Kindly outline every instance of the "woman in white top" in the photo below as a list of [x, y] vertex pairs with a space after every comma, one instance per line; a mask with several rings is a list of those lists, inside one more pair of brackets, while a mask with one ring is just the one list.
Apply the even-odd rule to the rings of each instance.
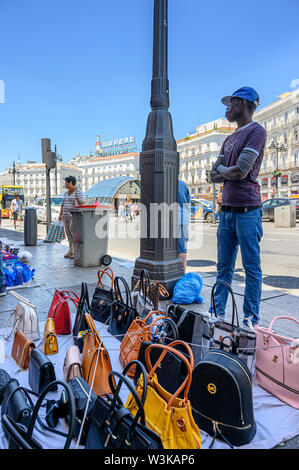
[[63, 256], [66, 258], [74, 258], [74, 241], [73, 230], [72, 215], [71, 210], [77, 205], [84, 205], [86, 201], [84, 196], [82, 192], [79, 188], [76, 188], [76, 179], [73, 175], [65, 178], [65, 186], [67, 190], [64, 194], [63, 201], [60, 212], [59, 219], [61, 221], [63, 221], [66, 234], [69, 244], [69, 251]]

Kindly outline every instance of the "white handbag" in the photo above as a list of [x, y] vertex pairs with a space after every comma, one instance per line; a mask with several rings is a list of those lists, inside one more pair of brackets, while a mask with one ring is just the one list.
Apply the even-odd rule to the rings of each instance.
[[[26, 337], [32, 341], [38, 341], [41, 337], [39, 327], [39, 321], [36, 312], [36, 307], [32, 304], [25, 298], [19, 294], [15, 292], [10, 292], [10, 294], [14, 296], [19, 301], [14, 310], [10, 316], [6, 327], [4, 336], [6, 340], [9, 340], [14, 334], [17, 330], [21, 330]], [[11, 330], [9, 334], [8, 333], [9, 327], [12, 319], [14, 319], [13, 325]]]

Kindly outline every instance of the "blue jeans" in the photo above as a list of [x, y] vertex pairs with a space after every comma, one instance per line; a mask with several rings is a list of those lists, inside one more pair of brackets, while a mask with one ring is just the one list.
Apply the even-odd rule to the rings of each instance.
[[0, 254], [0, 289], [4, 287], [5, 287], [5, 276], [3, 268], [3, 258], [1, 252]]
[[[223, 280], [227, 282], [231, 285], [234, 273], [235, 263], [239, 245], [241, 252], [242, 262], [245, 272], [245, 287], [243, 309], [245, 319], [251, 317], [252, 324], [258, 323], [259, 319], [259, 312], [262, 288], [262, 275], [260, 259], [260, 242], [263, 234], [262, 223], [262, 209], [257, 209], [244, 213], [222, 212], [217, 232], [217, 246], [218, 252], [217, 275], [217, 280]], [[225, 309], [228, 296], [228, 291], [224, 285], [218, 285], [215, 290], [215, 304], [217, 315], [225, 315]]]

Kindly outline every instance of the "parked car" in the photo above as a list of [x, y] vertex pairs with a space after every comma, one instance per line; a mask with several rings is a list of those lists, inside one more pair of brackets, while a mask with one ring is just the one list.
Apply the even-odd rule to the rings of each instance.
[[267, 200], [262, 203], [262, 218], [263, 220], [267, 220], [271, 222], [274, 222], [274, 211], [275, 207], [283, 206], [288, 205], [293, 201], [295, 200], [296, 202], [296, 218], [299, 219], [299, 198], [273, 198]]
[[[36, 207], [37, 219], [38, 223], [44, 222], [45, 224], [46, 220], [46, 198], [37, 198], [36, 200], [36, 204], [31, 207]], [[52, 221], [58, 221], [61, 206], [63, 201], [63, 197], [51, 197], [51, 213]]]
[[[201, 220], [205, 220], [206, 222], [211, 223], [213, 222], [213, 203], [210, 201], [198, 198], [191, 198], [191, 221]], [[216, 208], [216, 220], [219, 218], [218, 205], [217, 203]]]

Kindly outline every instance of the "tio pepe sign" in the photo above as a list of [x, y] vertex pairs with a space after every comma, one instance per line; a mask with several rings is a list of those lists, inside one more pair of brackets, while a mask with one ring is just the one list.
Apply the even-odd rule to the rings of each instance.
[[130, 137], [128, 137], [117, 139], [112, 140], [104, 141], [102, 145], [102, 148], [106, 148], [119, 146], [131, 144], [135, 142], [135, 138], [132, 136]]

